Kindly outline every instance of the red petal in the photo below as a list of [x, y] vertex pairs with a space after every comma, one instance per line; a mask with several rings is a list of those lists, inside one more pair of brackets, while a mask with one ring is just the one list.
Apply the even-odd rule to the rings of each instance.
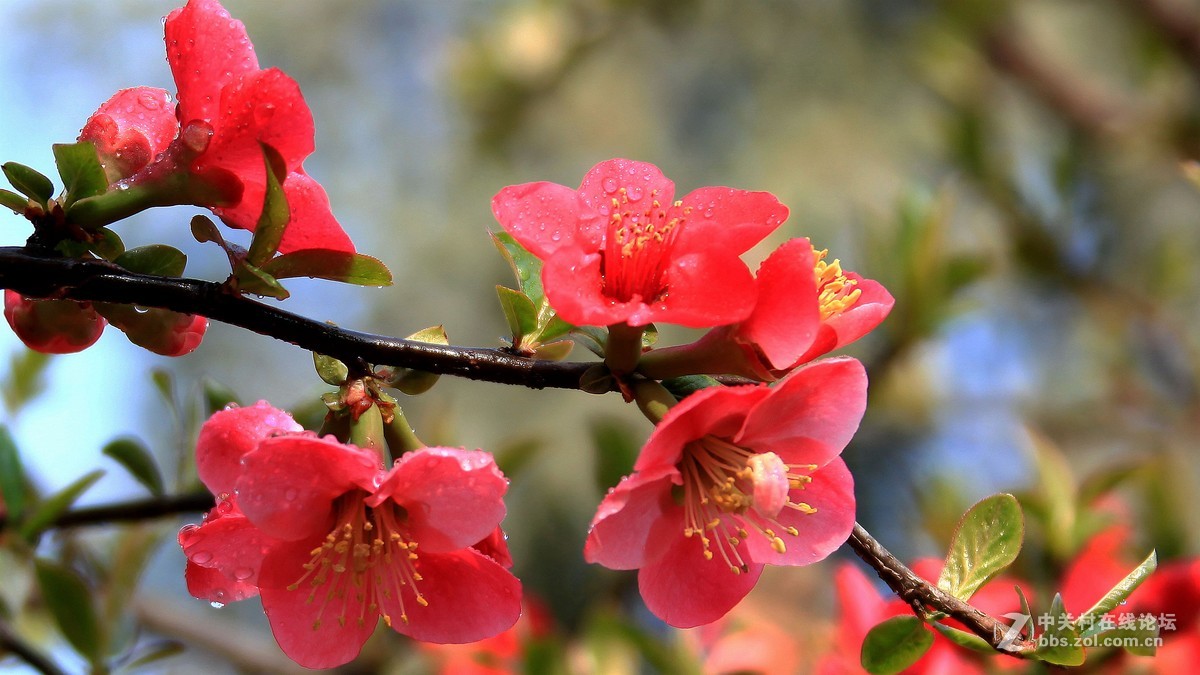
[[649, 208], [651, 201], [657, 200], [664, 209], [673, 203], [675, 187], [673, 182], [665, 177], [659, 168], [649, 163], [617, 158], [599, 163], [589, 170], [582, 181], [578, 193], [586, 211], [596, 215], [602, 228], [606, 228], [608, 216], [614, 200], [631, 203], [631, 210], [639, 211]]
[[288, 174], [283, 187], [289, 207], [290, 218], [279, 247], [279, 252], [284, 254], [299, 250], [312, 249], [323, 249], [351, 253], [356, 251], [354, 244], [333, 215], [327, 195], [322, 186], [315, 180], [301, 171]]
[[875, 281], [863, 278], [853, 272], [846, 272], [845, 276], [858, 282], [857, 287], [862, 292], [855, 304], [843, 312], [832, 316], [822, 322], [812, 344], [807, 350], [795, 363], [803, 363], [857, 340], [880, 324], [890, 312], [894, 304], [894, 299], [882, 285]]
[[643, 567], [638, 575], [639, 589], [647, 607], [663, 621], [678, 628], [688, 628], [712, 622], [720, 618], [736, 605], [755, 585], [763, 568], [761, 564], [750, 563], [746, 572], [734, 574], [720, 555], [714, 555], [712, 560], [705, 560], [699, 537], [683, 537], [682, 509], [675, 509], [653, 527], [650, 535], [653, 540], [661, 539], [666, 547], [662, 556]]
[[242, 22], [233, 19], [217, 0], [189, 0], [186, 6], [172, 11], [165, 21], [165, 36], [168, 60], [177, 86], [179, 101], [179, 118], [184, 125], [193, 120], [211, 121], [217, 119], [222, 89], [241, 76], [258, 70], [258, 62]]
[[480, 541], [496, 530], [506, 511], [502, 498], [507, 490], [508, 482], [495, 465], [493, 457], [486, 452], [437, 447], [432, 447], [405, 454], [388, 474], [373, 496], [367, 499], [366, 504], [372, 508], [389, 499], [403, 507], [407, 512], [406, 526], [409, 530], [410, 539], [420, 542], [421, 551], [442, 552], [458, 550]]
[[200, 479], [214, 495], [231, 494], [242, 471], [241, 459], [257, 447], [259, 442], [275, 434], [300, 432], [304, 429], [286, 412], [274, 408], [264, 400], [248, 407], [234, 407], [219, 411], [210, 417], [201, 428], [197, 441], [196, 452], [197, 473]]
[[776, 518], [782, 525], [795, 527], [799, 532], [798, 536], [780, 535], [787, 546], [783, 555], [774, 551], [767, 537], [752, 535], [747, 539], [748, 559], [764, 564], [797, 566], [810, 564], [823, 559], [847, 541], [855, 520], [855, 500], [853, 492], [853, 478], [841, 458], [835, 458], [822, 468], [811, 474], [812, 481], [801, 490], [792, 490], [788, 497], [794, 502], [803, 502], [817, 509], [816, 513], [809, 514], [785, 507]]
[[672, 486], [680, 481], [678, 472], [672, 467], [656, 467], [644, 472], [638, 472], [624, 478], [602, 501], [590, 526], [584, 552], [585, 559], [590, 563], [597, 563], [612, 569], [636, 569], [643, 566], [647, 558], [648, 539], [651, 528], [666, 511], [674, 506], [671, 497]]
[[[378, 624], [379, 612], [370, 606], [374, 594], [346, 592], [329, 599], [330, 583], [313, 588], [305, 579], [296, 590], [288, 590], [287, 586], [301, 581], [305, 574], [303, 566], [311, 560], [311, 549], [321, 546], [321, 538], [282, 543], [272, 549], [263, 561], [260, 579], [260, 590], [264, 609], [276, 641], [287, 656], [305, 668], [332, 668], [353, 661]], [[344, 580], [346, 574], [336, 574], [331, 579]]]
[[200, 526], [185, 526], [178, 535], [178, 540], [188, 561], [187, 579], [189, 592], [195, 597], [215, 602], [226, 603], [252, 597], [258, 594], [257, 584], [264, 554], [279, 541], [266, 535], [252, 525], [237, 509], [232, 501], [225, 501], [210, 511], [205, 521]]
[[207, 319], [196, 315], [184, 314], [158, 308], [139, 309], [131, 305], [100, 303], [97, 308], [109, 321], [114, 326], [123, 331], [132, 343], [155, 353], [166, 356], [181, 356], [191, 352], [201, 343], [208, 325]]
[[548, 259], [557, 252], [568, 247], [581, 246], [586, 251], [599, 250], [576, 240], [577, 225], [581, 217], [579, 195], [570, 188], [550, 182], [536, 182], [506, 187], [496, 194], [492, 201], [492, 210], [495, 217], [505, 230], [534, 255], [544, 260]]
[[688, 251], [717, 249], [739, 255], [747, 251], [776, 229], [788, 217], [788, 209], [772, 194], [765, 192], [754, 192], [724, 187], [705, 187], [693, 191], [682, 200], [684, 209], [690, 209], [685, 231], [686, 239], [682, 238], [678, 246], [686, 246]]
[[761, 452], [774, 451], [788, 464], [814, 464], [821, 466], [840, 454], [858, 428], [865, 410], [867, 381], [863, 366], [855, 359], [844, 357], [820, 361], [795, 370], [770, 389], [771, 394], [751, 410], [734, 443]]
[[639, 471], [644, 471], [651, 467], [664, 465], [674, 467], [681, 459], [684, 445], [708, 435], [724, 438], [732, 438], [744, 422], [747, 411], [767, 397], [771, 390], [765, 386], [743, 386], [739, 387], [710, 387], [694, 393], [669, 410], [662, 420], [656, 427], [640, 453], [634, 468]]
[[305, 539], [320, 534], [325, 535], [332, 526], [332, 500], [356, 488], [369, 492], [374, 489], [373, 480], [380, 472], [379, 458], [372, 452], [339, 443], [330, 437], [322, 438], [306, 435], [270, 437], [259, 443], [258, 448], [243, 457], [244, 468], [237, 485], [240, 506], [252, 523], [272, 536], [288, 540]]
[[[415, 568], [423, 577], [416, 585], [427, 602], [426, 607], [417, 603], [410, 586], [404, 586], [402, 606], [394, 595], [382, 599], [385, 608], [393, 618], [392, 629], [418, 640], [437, 643], [468, 643], [494, 636], [513, 626], [521, 614], [521, 584], [514, 576], [490, 558], [470, 548], [451, 553], [419, 553]], [[407, 613], [409, 620], [406, 624], [399, 620], [400, 613]]]
[[165, 151], [178, 132], [178, 124], [169, 94], [165, 90], [147, 87], [137, 87], [118, 91], [89, 118], [79, 136], [79, 141], [91, 141], [95, 144], [102, 163], [106, 167], [110, 181], [129, 177], [148, 164], [160, 153]]
[[642, 307], [641, 303], [616, 303], [602, 293], [601, 256], [595, 253], [583, 255], [574, 249], [560, 251], [557, 255], [546, 260], [542, 273], [543, 285], [548, 301], [563, 320], [575, 325], [608, 325], [624, 322], [636, 308]]
[[752, 315], [737, 327], [735, 337], [740, 342], [751, 344], [765, 358], [770, 369], [783, 370], [795, 365], [814, 340], [820, 323], [819, 301], [813, 270], [814, 263], [812, 246], [807, 239], [793, 239], [782, 245], [765, 260], [760, 267], [756, 278], [757, 298]]
[[629, 325], [644, 325], [655, 322], [672, 323], [689, 327], [702, 328], [734, 323], [748, 317], [753, 309], [756, 293], [753, 277], [746, 265], [737, 257], [724, 251], [693, 252], [674, 258], [666, 274], [667, 295], [660, 302], [650, 305], [643, 305], [628, 318]]
[[511, 569], [514, 564], [507, 543], [507, 536], [499, 525], [486, 537], [470, 547], [489, 557], [506, 569]]
[[37, 300], [25, 298], [10, 288], [4, 291], [4, 316], [17, 337], [29, 348], [43, 353], [60, 354], [79, 352], [95, 343], [103, 332], [106, 322], [97, 313], [91, 304], [65, 300]]

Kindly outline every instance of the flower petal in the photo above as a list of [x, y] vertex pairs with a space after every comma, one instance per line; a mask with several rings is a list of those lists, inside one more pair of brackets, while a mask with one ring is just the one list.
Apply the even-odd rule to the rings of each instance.
[[[340, 595], [330, 586], [332, 582], [313, 587], [306, 579], [296, 590], [288, 590], [288, 586], [301, 581], [305, 574], [304, 565], [312, 559], [311, 550], [321, 545], [320, 537], [291, 542], [285, 542], [271, 549], [263, 561], [260, 579], [260, 591], [264, 610], [277, 643], [289, 658], [307, 668], [331, 668], [353, 661], [377, 626], [379, 612], [371, 606], [373, 598], [364, 593], [347, 592], [343, 587]], [[333, 580], [344, 580], [346, 574], [333, 575]]]
[[617, 201], [616, 209], [631, 212], [641, 212], [651, 208], [652, 202], [657, 201], [664, 208], [670, 206], [674, 200], [675, 187], [673, 182], [665, 177], [658, 167], [650, 163], [618, 158], [599, 163], [591, 168], [582, 180], [578, 193], [586, 211], [599, 216], [602, 229], [607, 223], [607, 217], [614, 207], [613, 200]]
[[214, 495], [228, 494], [233, 492], [242, 470], [241, 459], [257, 447], [259, 442], [276, 434], [301, 432], [303, 428], [286, 412], [275, 408], [265, 401], [260, 401], [249, 407], [233, 407], [214, 413], [202, 427], [197, 440], [196, 454], [197, 472], [200, 479]]
[[320, 534], [325, 535], [331, 526], [333, 500], [351, 490], [360, 489], [370, 492], [374, 489], [373, 480], [381, 470], [378, 457], [372, 452], [339, 443], [331, 437], [318, 438], [313, 435], [296, 435], [269, 438], [259, 443], [258, 448], [243, 457], [244, 469], [237, 483], [238, 503], [250, 521], [269, 535], [288, 540], [304, 539]]
[[761, 574], [763, 566], [756, 563], [749, 563], [747, 571], [738, 574], [733, 572], [718, 554], [711, 560], [705, 560], [699, 537], [684, 537], [682, 533], [684, 528], [682, 509], [673, 509], [667, 516], [658, 520], [650, 535], [653, 540], [661, 539], [666, 547], [662, 556], [641, 568], [638, 577], [639, 587], [642, 597], [650, 611], [667, 623], [678, 628], [688, 628], [712, 622], [726, 614], [752, 589]]
[[546, 260], [542, 272], [543, 285], [548, 301], [563, 320], [575, 325], [609, 325], [623, 322], [638, 308], [642, 307], [640, 302], [621, 303], [613, 301], [602, 293], [601, 256], [595, 253], [583, 255], [570, 248]]
[[802, 502], [816, 509], [816, 513], [808, 513], [785, 507], [775, 519], [782, 525], [796, 527], [799, 536], [781, 535], [786, 547], [782, 554], [775, 551], [766, 537], [752, 535], [747, 540], [748, 559], [764, 564], [797, 566], [810, 564], [823, 559], [847, 541], [855, 520], [855, 498], [853, 492], [853, 479], [843, 460], [835, 458], [811, 475], [811, 481], [802, 489], [792, 490], [789, 495], [791, 502]]
[[644, 325], [656, 322], [671, 323], [694, 328], [703, 328], [734, 323], [747, 318], [753, 309], [756, 293], [753, 275], [741, 260], [725, 251], [709, 250], [674, 256], [666, 275], [667, 294], [657, 303], [643, 305], [626, 320], [631, 325]]
[[88, 119], [79, 136], [79, 141], [91, 141], [96, 145], [98, 154], [111, 182], [131, 176], [146, 165], [167, 148], [178, 132], [178, 125], [168, 92], [162, 89], [147, 87], [137, 87], [118, 91]]
[[62, 354], [79, 352], [95, 343], [103, 332], [106, 322], [95, 310], [91, 303], [83, 303], [67, 300], [45, 300], [29, 299], [10, 289], [5, 289], [4, 294], [4, 317], [16, 335], [29, 349], [48, 354]]
[[865, 279], [852, 272], [844, 272], [846, 277], [857, 282], [856, 287], [862, 293], [854, 305], [842, 312], [829, 317], [822, 322], [818, 332], [809, 348], [795, 363], [803, 363], [855, 341], [879, 325], [890, 312], [894, 304], [894, 299], [886, 289], [876, 281]]
[[643, 566], [648, 556], [649, 534], [652, 527], [667, 510], [674, 507], [671, 497], [671, 488], [681, 480], [673, 466], [656, 466], [644, 472], [637, 472], [626, 477], [603, 498], [589, 529], [583, 556], [590, 563], [597, 563], [612, 569], [635, 569]]
[[[470, 548], [450, 553], [420, 552], [415, 565], [422, 578], [416, 585], [428, 604], [422, 605], [417, 602], [410, 586], [405, 586], [401, 594], [403, 603], [393, 594], [382, 598], [383, 609], [393, 616], [392, 629], [417, 640], [439, 643], [468, 643], [494, 636], [511, 627], [521, 614], [521, 584], [515, 577], [492, 559]], [[398, 620], [402, 613], [407, 613], [408, 623]]]
[[766, 361], [769, 369], [782, 370], [792, 367], [812, 344], [821, 323], [818, 296], [813, 270], [814, 263], [812, 246], [807, 239], [793, 239], [782, 245], [763, 262], [756, 277], [757, 297], [752, 314], [737, 327], [734, 339], [741, 343], [753, 345]]
[[789, 211], [775, 196], [767, 192], [756, 192], [723, 187], [706, 187], [695, 190], [682, 199], [683, 207], [689, 209], [686, 240], [680, 242], [680, 246], [689, 246], [687, 250], [720, 249], [739, 255], [749, 250], [786, 221]]
[[333, 215], [326, 192], [317, 181], [298, 169], [287, 175], [283, 188], [289, 206], [290, 218], [279, 246], [279, 252], [284, 254], [299, 250], [314, 249], [323, 249], [349, 253], [354, 253], [356, 249], [350, 238]]
[[258, 578], [264, 554], [279, 541], [268, 536], [252, 525], [237, 508], [233, 500], [224, 500], [211, 510], [203, 524], [186, 526], [178, 534], [178, 541], [188, 561], [186, 576], [189, 591], [194, 597], [220, 603], [242, 600], [257, 595]]
[[741, 386], [737, 387], [710, 387], [694, 393], [669, 410], [662, 420], [656, 427], [640, 453], [634, 468], [639, 472], [655, 466], [675, 466], [681, 459], [684, 445], [708, 435], [724, 438], [733, 437], [744, 421], [746, 412], [768, 396], [771, 390], [765, 386]]
[[[563, 249], [580, 245], [576, 240], [577, 225], [581, 217], [579, 196], [572, 188], [549, 182], [533, 182], [504, 188], [493, 197], [492, 210], [495, 217], [505, 230], [534, 255], [544, 260]], [[586, 250], [599, 249], [585, 246]]]
[[734, 443], [763, 452], [775, 452], [788, 464], [813, 464], [821, 466], [840, 454], [857, 429], [865, 410], [867, 384], [865, 370], [857, 360], [843, 357], [816, 362], [795, 370], [771, 388], [771, 395], [754, 407], [746, 417], [745, 423]]
[[179, 101], [179, 116], [184, 125], [193, 120], [212, 120], [216, 118], [220, 103], [220, 93], [223, 88], [243, 74], [258, 71], [258, 62], [243, 23], [233, 19], [217, 0], [189, 0], [186, 6], [173, 11], [167, 16], [164, 26], [168, 60], [177, 86]]
[[374, 508], [389, 498], [407, 511], [405, 525], [409, 530], [410, 538], [420, 543], [421, 551], [444, 552], [461, 549], [479, 542], [495, 530], [506, 513], [502, 498], [508, 488], [508, 481], [498, 469], [492, 456], [485, 452], [439, 447], [432, 447], [405, 454], [389, 472], [374, 494], [365, 503]]

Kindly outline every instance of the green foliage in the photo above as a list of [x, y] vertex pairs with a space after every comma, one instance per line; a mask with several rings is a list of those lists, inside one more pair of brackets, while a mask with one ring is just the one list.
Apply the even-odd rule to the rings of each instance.
[[[44, 208], [53, 195], [54, 186], [49, 178], [37, 171], [27, 166], [14, 162], [5, 162], [0, 168], [13, 187], [30, 200], [36, 202]], [[13, 208], [18, 202], [6, 198], [4, 204]], [[20, 209], [14, 208], [20, 212], [24, 210], [23, 205]]]
[[1038, 659], [1058, 666], [1077, 666], [1082, 664], [1086, 658], [1084, 649], [1080, 641], [1080, 631], [1067, 614], [1060, 594], [1056, 594], [1048, 614], [1052, 621], [1038, 639], [1038, 647], [1033, 656]]
[[545, 358], [558, 356], [565, 357], [566, 353], [562, 350], [538, 353], [540, 347], [571, 332], [575, 328], [558, 317], [545, 296], [541, 280], [542, 261], [526, 250], [508, 233], [492, 233], [493, 242], [514, 273], [518, 283], [518, 291], [497, 284], [496, 291], [512, 337], [513, 349], [519, 353]]
[[318, 278], [362, 286], [389, 286], [392, 282], [391, 273], [385, 265], [377, 259], [367, 255], [322, 249], [304, 249], [272, 258], [261, 266], [261, 271], [277, 279], [300, 277]]
[[7, 519], [11, 522], [19, 522], [25, 510], [27, 502], [26, 477], [19, 452], [6, 426], [0, 425], [0, 496], [7, 511]]
[[101, 470], [94, 470], [73, 482], [57, 493], [48, 497], [33, 507], [27, 519], [20, 524], [19, 532], [22, 538], [31, 541], [52, 524], [57, 518], [68, 510], [81, 495], [106, 473]]
[[103, 454], [115, 460], [132, 475], [135, 479], [155, 496], [160, 496], [164, 494], [164, 483], [159, 469], [153, 456], [147, 448], [135, 439], [124, 438], [115, 440], [107, 444], [102, 450]]
[[313, 352], [314, 366], [318, 375], [325, 383], [335, 386], [340, 386], [345, 383], [349, 375], [349, 370], [345, 363], [335, 358], [323, 355]]
[[128, 250], [117, 256], [113, 262], [133, 272], [150, 275], [172, 277], [179, 277], [183, 275], [186, 265], [187, 258], [183, 252], [171, 246], [160, 244], [153, 244]]
[[108, 180], [100, 161], [94, 144], [88, 141], [71, 144], [54, 144], [52, 147], [57, 167], [65, 188], [64, 209], [77, 201], [104, 193], [108, 187]]
[[[1153, 550], [1136, 568], [1129, 573], [1088, 610], [1077, 619], [1077, 625], [1099, 627], [1099, 619], [1122, 604], [1136, 588], [1142, 584], [1157, 568], [1157, 555]], [[1100, 631], [1092, 629], [1083, 632], [1084, 637]]]
[[1012, 495], [1000, 494], [985, 499], [975, 505], [963, 516], [955, 533], [938, 583], [939, 587], [960, 599], [967, 600], [984, 584], [1008, 567], [1016, 558], [1021, 549], [1024, 533], [1023, 517], [1020, 506]]
[[259, 142], [264, 157], [266, 182], [263, 209], [255, 227], [253, 239], [246, 255], [246, 262], [257, 267], [269, 260], [276, 253], [290, 218], [289, 206], [281, 185], [287, 174], [286, 164], [279, 152], [267, 144]]
[[873, 627], [866, 636], [862, 645], [860, 659], [862, 667], [873, 675], [891, 675], [899, 672], [910, 666], [922, 657], [933, 644], [934, 634], [926, 628], [924, 622], [914, 616], [897, 616], [889, 619]]
[[38, 559], [35, 563], [38, 581], [45, 603], [61, 632], [73, 648], [95, 665], [102, 661], [104, 648], [92, 593], [85, 581], [71, 569], [48, 560]]

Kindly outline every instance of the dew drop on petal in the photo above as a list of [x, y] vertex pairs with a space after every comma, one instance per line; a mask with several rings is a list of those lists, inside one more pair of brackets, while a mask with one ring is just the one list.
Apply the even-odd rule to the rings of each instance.
[[246, 567], [239, 567], [234, 570], [234, 578], [239, 581], [244, 581], [250, 578], [253, 574], [253, 569]]
[[627, 189], [627, 196], [630, 202], [634, 202], [639, 201], [642, 197], [644, 193], [642, 188], [639, 186], [629, 186]]
[[213, 559], [213, 554], [208, 551], [200, 551], [190, 556], [189, 559], [194, 563], [200, 565], [204, 565]]
[[224, 607], [224, 603], [223, 603], [216, 601], [212, 601], [211, 603], [210, 601], [210, 606], [215, 609], [220, 609]]
[[285, 491], [284, 496], [285, 500], [290, 501], [294, 501], [298, 495], [298, 491], [294, 488], [289, 488]]
[[606, 193], [611, 194], [615, 193], [618, 189], [618, 185], [617, 180], [611, 177], [603, 179], [603, 188]]

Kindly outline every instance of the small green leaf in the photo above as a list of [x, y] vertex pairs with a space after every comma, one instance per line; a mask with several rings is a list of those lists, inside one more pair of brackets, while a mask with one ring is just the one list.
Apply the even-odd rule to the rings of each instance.
[[406, 337], [405, 339], [429, 344], [446, 345], [450, 344], [448, 337], [443, 325], [439, 324], [418, 331]]
[[183, 653], [186, 649], [182, 643], [169, 640], [164, 640], [147, 645], [125, 668], [131, 671], [156, 663], [164, 659]]
[[991, 655], [996, 653], [995, 649], [986, 641], [977, 635], [938, 623], [930, 624], [940, 633], [952, 642], [962, 647], [978, 652]]
[[125, 253], [124, 243], [114, 231], [106, 227], [101, 227], [91, 232], [93, 239], [88, 245], [88, 249], [106, 260], [113, 261]]
[[26, 197], [5, 189], [0, 189], [0, 205], [8, 208], [19, 215], [23, 215], [30, 206], [31, 201]]
[[1139, 656], [1155, 656], [1158, 646], [1161, 640], [1157, 623], [1153, 627], [1147, 628], [1140, 625], [1134, 628], [1120, 628], [1101, 634], [1097, 639], [1100, 646], [1120, 647], [1132, 654]]
[[572, 333], [572, 339], [596, 355], [602, 358], [604, 357], [608, 336], [607, 330], [601, 327], [587, 326], [577, 326]]
[[10, 522], [18, 522], [24, 512], [27, 498], [26, 485], [27, 480], [18, 450], [6, 426], [0, 425], [0, 494], [8, 513], [7, 517]]
[[281, 300], [287, 299], [291, 295], [276, 279], [273, 275], [242, 260], [235, 265], [235, 276], [238, 291], [251, 293], [265, 297], [271, 297]]
[[[1019, 599], [1021, 613], [1028, 617], [1033, 617], [1029, 602], [1020, 586], [1016, 585], [1014, 589]], [[1037, 626], [1035, 621], [1029, 621], [1027, 628], [1028, 630], [1028, 638], [1031, 640], [1035, 639], [1037, 635], [1036, 630]]]
[[[536, 332], [533, 336], [539, 344], [549, 342], [570, 332], [575, 329], [575, 326], [563, 320], [551, 310], [548, 313], [544, 311], [539, 312], [538, 321], [538, 327]], [[548, 304], [544, 303], [544, 308], [549, 308]]]
[[514, 346], [520, 345], [525, 337], [534, 333], [537, 328], [537, 311], [532, 301], [523, 293], [497, 284], [496, 289], [498, 297], [512, 336]]
[[103, 470], [95, 470], [78, 479], [56, 494], [49, 497], [36, 506], [28, 518], [21, 526], [19, 532], [24, 539], [31, 540], [52, 524], [63, 513], [89, 488], [105, 474]]
[[540, 344], [534, 349], [533, 358], [550, 361], [561, 361], [566, 359], [570, 354], [574, 347], [575, 343], [570, 340], [559, 340]]
[[252, 265], [259, 267], [272, 258], [277, 250], [290, 219], [289, 207], [281, 185], [287, 174], [286, 164], [279, 152], [269, 145], [259, 142], [266, 166], [266, 184], [263, 209], [255, 227], [254, 234], [246, 259]]
[[124, 438], [115, 440], [106, 445], [102, 450], [103, 454], [115, 460], [125, 468], [136, 480], [150, 491], [154, 496], [161, 496], [164, 492], [163, 479], [152, 454], [140, 443], [133, 439]]
[[910, 666], [923, 656], [933, 644], [934, 633], [926, 629], [922, 621], [914, 616], [898, 616], [887, 620], [875, 626], [867, 633], [861, 648], [860, 661], [863, 668], [874, 675], [890, 675], [901, 671]]
[[716, 386], [721, 386], [721, 383], [711, 376], [703, 375], [687, 375], [662, 381], [663, 386], [679, 401], [700, 390]]
[[150, 275], [172, 277], [181, 277], [186, 265], [187, 257], [183, 252], [171, 246], [160, 244], [152, 244], [131, 249], [117, 257], [114, 262], [124, 268], [133, 272]]
[[953, 536], [944, 566], [938, 582], [940, 588], [963, 600], [969, 599], [981, 586], [1004, 570], [1015, 560], [1021, 549], [1023, 538], [1023, 516], [1019, 503], [1011, 494], [998, 494], [980, 501], [963, 516]]
[[1056, 594], [1050, 609], [1049, 616], [1054, 620], [1037, 639], [1038, 647], [1033, 653], [1033, 657], [1051, 664], [1063, 666], [1077, 666], [1083, 663], [1086, 658], [1079, 631], [1075, 623], [1071, 622], [1063, 604], [1061, 594]]
[[225, 247], [225, 243], [223, 237], [215, 224], [209, 217], [198, 215], [193, 217], [190, 223], [190, 228], [193, 236], [198, 243], [215, 242]]
[[49, 178], [32, 168], [15, 162], [7, 162], [0, 166], [12, 186], [27, 197], [45, 207], [49, 199], [53, 196], [54, 186]]
[[323, 249], [305, 249], [272, 258], [261, 266], [261, 270], [277, 279], [300, 277], [318, 278], [364, 286], [386, 286], [392, 283], [391, 273], [383, 263], [375, 258], [361, 254]]
[[524, 293], [536, 305], [540, 303], [544, 296], [541, 278], [542, 261], [523, 247], [508, 233], [492, 233], [493, 242], [502, 255], [509, 264], [517, 279], [520, 291]]
[[139, 581], [146, 566], [164, 538], [163, 530], [154, 525], [144, 523], [121, 528], [112, 555], [112, 561], [104, 581], [103, 605], [98, 609], [102, 628], [106, 634], [106, 652], [111, 653], [124, 650], [134, 636], [130, 635], [131, 613], [126, 611], [134, 599]]
[[[1153, 551], [1133, 570], [1119, 582], [1092, 607], [1079, 617], [1077, 624], [1087, 626], [1099, 626], [1100, 618], [1117, 607], [1157, 569], [1157, 553]], [[1092, 631], [1085, 631], [1086, 636]]]
[[87, 140], [72, 144], [54, 144], [52, 147], [59, 173], [65, 187], [66, 196], [63, 206], [68, 207], [76, 201], [104, 193], [108, 187], [108, 180], [100, 161], [94, 144]]
[[32, 350], [15, 350], [9, 365], [8, 378], [0, 388], [6, 407], [10, 412], [15, 413], [45, 389], [45, 371], [51, 360], [50, 355]]
[[348, 368], [345, 363], [335, 358], [323, 355], [313, 352], [314, 366], [319, 377], [328, 384], [335, 386], [340, 386], [346, 382], [349, 374]]
[[45, 559], [36, 559], [35, 566], [39, 585], [46, 605], [63, 635], [72, 646], [92, 663], [98, 663], [103, 655], [102, 642], [91, 590], [80, 576], [72, 570]]

